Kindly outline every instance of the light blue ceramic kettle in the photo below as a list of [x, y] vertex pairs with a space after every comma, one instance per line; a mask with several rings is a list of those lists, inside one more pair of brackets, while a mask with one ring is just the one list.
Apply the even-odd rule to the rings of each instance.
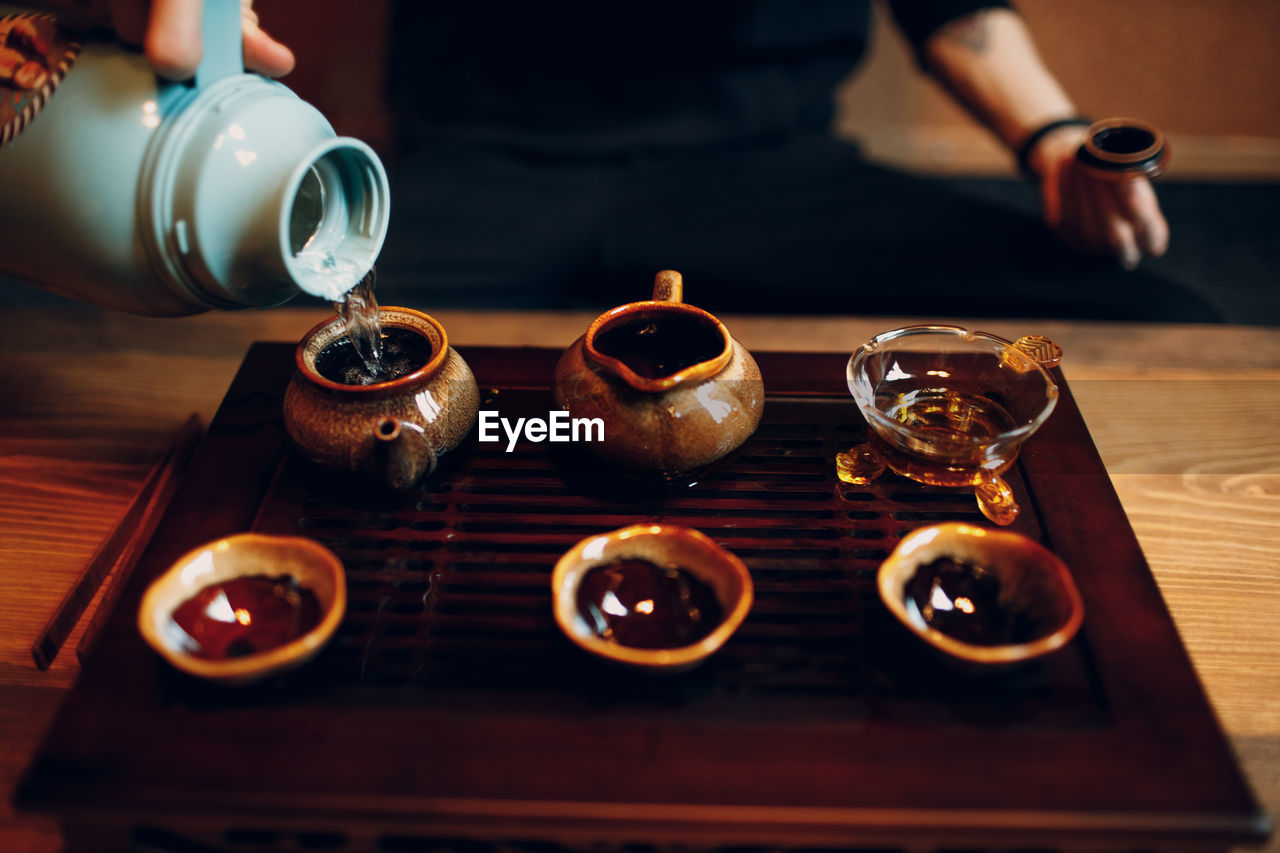
[[242, 70], [239, 0], [205, 0], [204, 58], [192, 83], [171, 83], [156, 76], [142, 55], [107, 39], [72, 42], [48, 14], [0, 11], [0, 188], [0, 272], [76, 299], [135, 314], [164, 316], [283, 303], [301, 291], [334, 301], [370, 271], [389, 225], [389, 195], [385, 170], [375, 153], [361, 141], [338, 136], [321, 114], [281, 84]]

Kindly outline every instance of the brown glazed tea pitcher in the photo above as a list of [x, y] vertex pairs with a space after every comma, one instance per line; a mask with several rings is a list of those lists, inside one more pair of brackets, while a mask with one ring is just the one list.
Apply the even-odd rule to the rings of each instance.
[[386, 307], [381, 309], [382, 330], [403, 329], [421, 336], [430, 346], [430, 355], [422, 366], [398, 378], [366, 385], [346, 384], [326, 377], [317, 368], [317, 360], [325, 349], [346, 336], [343, 321], [335, 317], [309, 331], [296, 348], [296, 370], [284, 397], [284, 418], [287, 431], [304, 456], [327, 467], [356, 475], [359, 479], [401, 490], [409, 489], [433, 471], [440, 455], [458, 446], [477, 420], [479, 395], [476, 380], [463, 358], [449, 347], [445, 330], [434, 318], [413, 309]]
[[761, 419], [765, 391], [757, 363], [713, 314], [683, 302], [681, 273], [668, 270], [656, 274], [653, 299], [619, 306], [594, 319], [584, 335], [568, 348], [554, 370], [554, 401], [573, 418], [602, 419], [604, 440], [579, 446], [629, 473], [679, 480], [695, 474], [740, 446], [753, 434]]

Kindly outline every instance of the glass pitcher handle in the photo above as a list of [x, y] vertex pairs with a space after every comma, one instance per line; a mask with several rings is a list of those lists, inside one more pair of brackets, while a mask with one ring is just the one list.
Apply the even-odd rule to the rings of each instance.
[[1012, 346], [1036, 361], [1046, 370], [1056, 366], [1060, 363], [1063, 353], [1061, 347], [1049, 338], [1041, 335], [1028, 335], [1019, 338]]

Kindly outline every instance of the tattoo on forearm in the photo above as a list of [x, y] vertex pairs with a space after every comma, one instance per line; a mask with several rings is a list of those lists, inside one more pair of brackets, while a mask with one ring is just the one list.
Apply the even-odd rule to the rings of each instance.
[[981, 53], [986, 49], [989, 33], [988, 12], [983, 9], [950, 22], [944, 27], [940, 33], [943, 38], [967, 49], [974, 53]]

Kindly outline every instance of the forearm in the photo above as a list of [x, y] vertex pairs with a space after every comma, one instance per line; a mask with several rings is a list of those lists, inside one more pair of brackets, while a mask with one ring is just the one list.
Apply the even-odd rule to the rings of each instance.
[[[947, 24], [931, 36], [921, 50], [925, 66], [962, 104], [996, 133], [1012, 151], [1018, 151], [1043, 125], [1078, 114], [1075, 106], [1042, 61], [1020, 16], [1006, 9], [992, 9], [971, 14]], [[1039, 181], [1046, 220], [1068, 243], [1087, 251], [1110, 253], [1131, 269], [1145, 256], [1157, 256], [1166, 251], [1169, 230], [1150, 184], [1145, 180], [1109, 184], [1091, 180], [1075, 166], [1075, 153], [1087, 133], [1083, 127], [1067, 125], [1037, 136], [1025, 164]]]
[[1076, 107], [1042, 61], [1020, 16], [1006, 9], [992, 9], [965, 16], [943, 27], [926, 42], [922, 52], [926, 69], [977, 118], [993, 130], [1011, 150], [1016, 150], [1035, 130], [1048, 122], [1076, 114]]

